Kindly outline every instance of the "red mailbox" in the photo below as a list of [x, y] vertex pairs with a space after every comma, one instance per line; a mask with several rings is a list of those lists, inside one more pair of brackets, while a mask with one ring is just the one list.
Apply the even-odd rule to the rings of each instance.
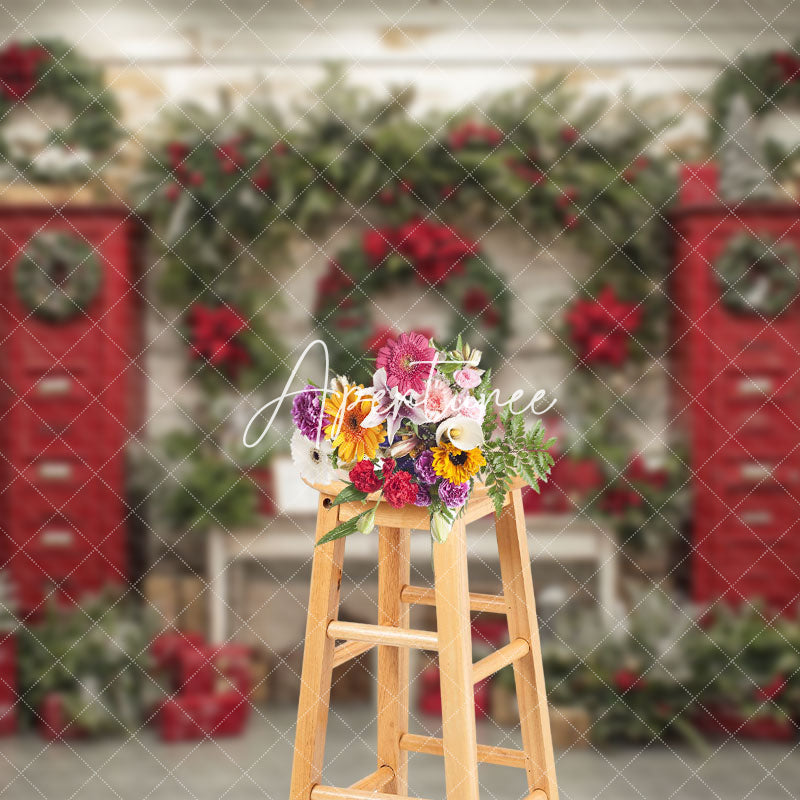
[[135, 369], [138, 289], [134, 284], [133, 263], [135, 221], [124, 208], [0, 208], [0, 384], [1, 520], [2, 564], [12, 578], [16, 599], [22, 613], [36, 612], [50, 595], [71, 600], [126, 579], [126, 511], [124, 489], [124, 450], [137, 414]]
[[683, 422], [691, 443], [693, 480], [693, 595], [698, 602], [712, 602], [721, 596], [732, 602], [761, 598], [774, 608], [789, 611], [800, 594], [800, 360], [800, 308], [790, 279], [794, 257], [800, 262], [800, 205], [753, 204], [729, 208], [718, 201], [713, 167], [686, 168], [680, 206], [672, 219], [678, 241], [672, 287], [675, 326], [671, 351], [677, 415]]

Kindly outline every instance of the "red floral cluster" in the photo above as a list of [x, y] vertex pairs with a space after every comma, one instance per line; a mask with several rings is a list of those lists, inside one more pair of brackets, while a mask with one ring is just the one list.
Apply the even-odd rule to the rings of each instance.
[[465, 313], [471, 316], [480, 316], [488, 327], [496, 327], [500, 321], [500, 315], [496, 308], [492, 305], [492, 300], [488, 293], [482, 288], [478, 286], [472, 286], [465, 292], [462, 304], [463, 309]]
[[183, 187], [187, 185], [198, 186], [204, 184], [205, 176], [198, 170], [189, 170], [187, 160], [191, 152], [190, 145], [180, 141], [174, 141], [167, 144], [167, 157], [169, 165], [177, 181], [169, 184], [165, 189], [165, 193], [168, 200], [173, 201], [179, 197]]
[[191, 308], [188, 319], [190, 328], [191, 346], [193, 357], [206, 359], [212, 365], [223, 369], [233, 378], [240, 368], [250, 363], [251, 357], [245, 346], [237, 337], [248, 328], [247, 320], [237, 311], [226, 306], [212, 307], [197, 302]]
[[329, 261], [327, 271], [317, 280], [317, 311], [333, 299], [337, 301], [338, 307], [345, 308], [352, 304], [351, 298], [338, 299], [343, 295], [347, 293], [354, 284], [353, 278], [335, 261]]
[[504, 135], [500, 129], [492, 125], [481, 124], [475, 121], [465, 121], [449, 132], [448, 141], [449, 147], [453, 150], [459, 150], [471, 145], [496, 147], [502, 143]]
[[374, 266], [378, 266], [391, 252], [397, 252], [411, 263], [421, 283], [435, 285], [463, 272], [463, 261], [477, 252], [477, 244], [460, 234], [450, 226], [417, 219], [399, 226], [368, 231], [364, 236], [363, 245], [365, 253]]
[[217, 145], [215, 153], [216, 157], [220, 164], [220, 168], [224, 174], [231, 174], [240, 170], [245, 165], [246, 159], [239, 149], [244, 139], [238, 136]]
[[[377, 326], [373, 332], [366, 340], [364, 347], [366, 351], [376, 356], [379, 350], [387, 344], [391, 340], [397, 339], [400, 333], [387, 326]], [[418, 328], [409, 332], [422, 335], [427, 339], [434, 338], [434, 331], [427, 328]]]
[[600, 364], [621, 365], [628, 356], [629, 336], [640, 326], [641, 310], [631, 303], [624, 302], [618, 298], [611, 286], [606, 286], [600, 293], [596, 300], [582, 299], [575, 302], [565, 315], [570, 331], [570, 336], [577, 349], [579, 359], [585, 364]]
[[789, 52], [778, 52], [773, 55], [773, 61], [779, 69], [783, 82], [793, 82], [800, 79], [800, 58]]
[[636, 456], [626, 470], [620, 485], [611, 487], [605, 492], [601, 501], [601, 508], [605, 513], [616, 516], [622, 516], [629, 508], [640, 508], [644, 502], [644, 495], [629, 484], [634, 484], [656, 490], [665, 490], [668, 480], [668, 474], [665, 469], [649, 467], [641, 456]]
[[383, 486], [383, 497], [389, 504], [398, 509], [413, 503], [417, 496], [417, 488], [410, 473], [404, 470], [396, 471], [396, 463], [394, 459], [387, 459], [383, 462], [380, 475], [376, 473], [372, 462], [365, 459], [356, 464], [349, 472], [349, 478], [357, 490], [368, 493], [377, 491]]
[[39, 65], [44, 62], [50, 60], [51, 56], [43, 47], [37, 45], [23, 46], [17, 42], [11, 42], [0, 54], [0, 92], [7, 101], [17, 102], [23, 99], [35, 86]]

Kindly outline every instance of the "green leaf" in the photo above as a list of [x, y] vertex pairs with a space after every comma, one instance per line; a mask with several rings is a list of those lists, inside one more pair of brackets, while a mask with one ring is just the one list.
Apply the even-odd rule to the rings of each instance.
[[368, 510], [345, 522], [340, 524], [319, 539], [316, 546], [328, 543], [332, 541], [349, 535], [357, 531], [359, 519], [372, 512], [372, 508]]
[[345, 503], [355, 501], [363, 501], [369, 494], [360, 490], [359, 490], [352, 484], [348, 484], [336, 497], [331, 503], [331, 506], [336, 506]]

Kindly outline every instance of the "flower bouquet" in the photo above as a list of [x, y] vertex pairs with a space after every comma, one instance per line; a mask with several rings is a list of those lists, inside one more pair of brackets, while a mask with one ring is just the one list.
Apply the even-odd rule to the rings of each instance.
[[[438, 542], [445, 541], [456, 519], [463, 512], [478, 481], [482, 481], [499, 514], [514, 477], [519, 476], [538, 491], [538, 482], [547, 476], [554, 461], [549, 451], [556, 439], [547, 440], [540, 420], [527, 431], [521, 415], [514, 412], [510, 404], [501, 408], [491, 384], [491, 370], [479, 369], [481, 353], [458, 341], [453, 351], [438, 350], [433, 341], [418, 333], [405, 333], [385, 344], [378, 352], [371, 386], [353, 385], [344, 377], [336, 377], [327, 390], [309, 384], [293, 398], [292, 417], [296, 427], [291, 441], [292, 456], [304, 480], [320, 486], [342, 479], [347, 483], [332, 502], [337, 504], [379, 499], [398, 509], [408, 505], [429, 508], [431, 536]], [[376, 505], [331, 530], [317, 543], [321, 544], [357, 531], [367, 534], [374, 529]]]

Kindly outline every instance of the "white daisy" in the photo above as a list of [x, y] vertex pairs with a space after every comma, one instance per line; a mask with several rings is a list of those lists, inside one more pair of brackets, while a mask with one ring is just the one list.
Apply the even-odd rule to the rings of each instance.
[[326, 440], [322, 440], [317, 448], [314, 442], [309, 440], [298, 429], [293, 432], [290, 445], [293, 462], [303, 478], [312, 483], [319, 484], [329, 484], [336, 478], [330, 459], [332, 448], [330, 442]]

